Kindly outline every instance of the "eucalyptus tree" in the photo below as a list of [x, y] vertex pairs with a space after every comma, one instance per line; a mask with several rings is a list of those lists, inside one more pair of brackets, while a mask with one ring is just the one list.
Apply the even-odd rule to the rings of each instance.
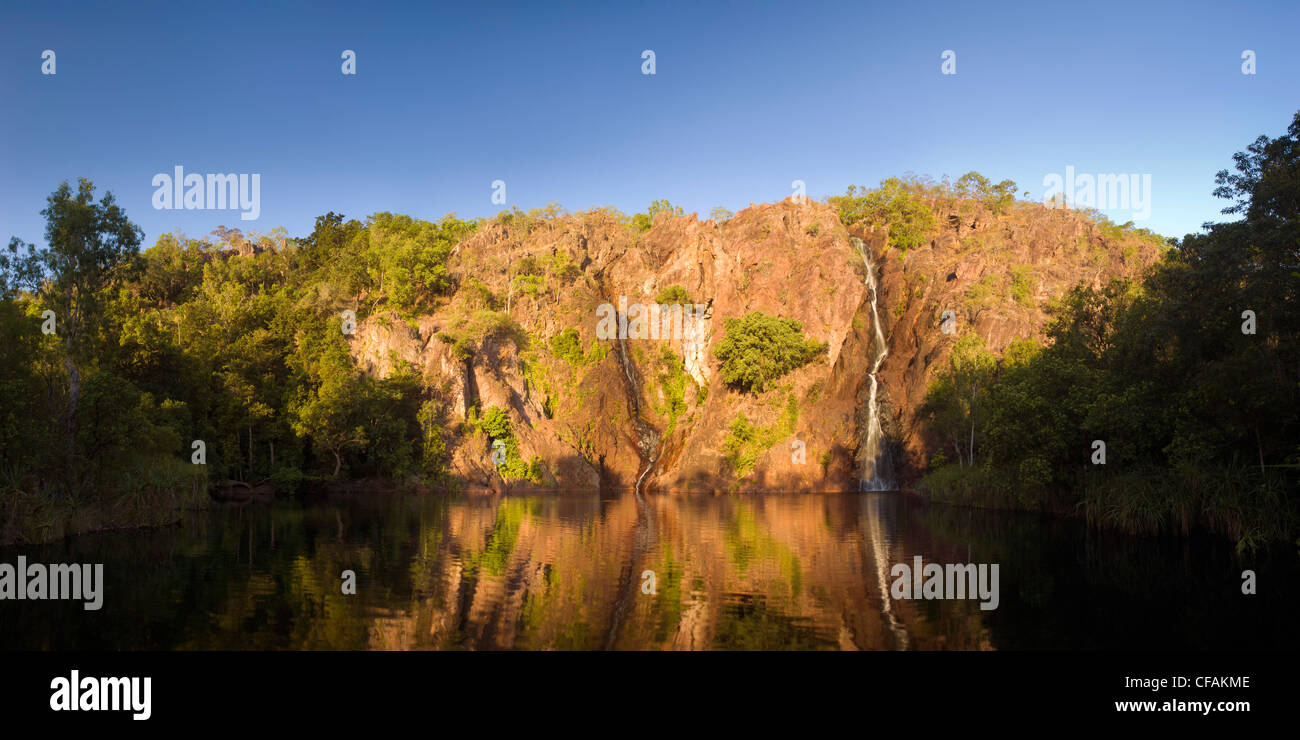
[[143, 236], [142, 230], [130, 221], [108, 191], [98, 203], [94, 198], [94, 186], [89, 179], [80, 178], [75, 192], [65, 181], [47, 198], [47, 207], [40, 212], [46, 219], [45, 246], [26, 244], [16, 239], [10, 244], [14, 258], [23, 250], [21, 275], [25, 285], [53, 315], [55, 333], [61, 339], [68, 386], [64, 423], [69, 464], [74, 462], [78, 403], [80, 398], [82, 370], [92, 359], [95, 338], [108, 298], [105, 289], [122, 270], [135, 262]]

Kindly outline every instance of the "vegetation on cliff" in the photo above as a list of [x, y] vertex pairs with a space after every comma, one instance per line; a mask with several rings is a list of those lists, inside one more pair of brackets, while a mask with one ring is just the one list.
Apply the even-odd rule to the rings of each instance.
[[[1294, 531], [1294, 472], [1299, 462], [1296, 366], [1296, 123], [1286, 138], [1257, 141], [1219, 185], [1243, 219], [1176, 242], [1144, 278], [1087, 284], [1143, 265], [1128, 250], [1154, 257], [1158, 236], [1090, 214], [1066, 214], [1014, 199], [1015, 184], [969, 173], [950, 185], [906, 176], [816, 204], [785, 202], [702, 223], [663, 200], [631, 219], [610, 208], [566, 215], [558, 208], [504, 211], [494, 219], [425, 221], [382, 212], [358, 222], [329, 212], [304, 239], [220, 229], [208, 240], [166, 234], [139, 253], [140, 234], [108, 195], [95, 203], [93, 185], [60, 186], [49, 199], [47, 248], [14, 241], [0, 260], [0, 379], [7, 401], [0, 419], [0, 540], [36, 541], [83, 529], [170, 521], [221, 481], [269, 482], [286, 494], [307, 481], [371, 477], [439, 485], [497, 453], [501, 459], [476, 468], [497, 479], [549, 483], [566, 462], [594, 479], [641, 462], [625, 443], [632, 413], [642, 414], [666, 443], [653, 473], [725, 491], [740, 479], [840, 486], [853, 475], [855, 383], [865, 351], [862, 262], [847, 235], [875, 242], [882, 294], [895, 291], [890, 336], [938, 337], [943, 351], [927, 351], [910, 387], [925, 390], [932, 358], [946, 361], [922, 402], [882, 367], [882, 395], [896, 394], [893, 419], [919, 408], [938, 447], [925, 485], [936, 498], [979, 504], [1083, 513], [1099, 524], [1143, 531], [1208, 527], [1250, 543]], [[595, 305], [640, 291], [640, 300], [710, 306], [706, 341], [629, 347], [634, 373], [582, 323]], [[1032, 313], [1055, 295], [1051, 325], [1037, 342], [1038, 315], [1013, 323], [997, 342], [978, 330], [990, 311]], [[780, 470], [774, 452], [797, 435], [816, 466]], [[939, 334], [936, 292], [965, 313], [956, 339]], [[380, 340], [362, 349], [356, 326], [408, 341], [404, 356]], [[1052, 242], [1040, 260], [1009, 249], [1041, 232]], [[1089, 462], [1097, 440], [1106, 444], [1106, 465]], [[474, 383], [496, 384], [480, 403]], [[709, 387], [714, 371], [728, 388]]]
[[528, 480], [534, 483], [542, 482], [542, 461], [536, 456], [526, 462], [522, 458], [513, 427], [507, 414], [499, 407], [487, 407], [480, 416], [472, 412], [470, 424], [474, 430], [486, 436], [498, 461], [497, 468], [503, 478]]
[[[427, 403], [432, 395], [409, 368], [379, 379], [360, 372], [348, 349], [343, 323], [381, 308], [412, 317], [455, 289], [445, 269], [451, 246], [478, 226], [451, 216], [437, 223], [378, 213], [364, 224], [327, 213], [308, 238], [290, 241], [279, 233], [250, 237], [222, 228], [213, 242], [165, 234], [140, 254], [138, 232], [108, 195], [95, 204], [93, 184], [83, 179], [76, 191], [63, 184], [48, 198], [46, 248], [12, 240], [0, 263], [0, 328], [5, 406], [0, 443], [0, 486], [7, 493], [0, 540], [37, 541], [78, 530], [173, 521], [180, 508], [205, 503], [210, 480], [269, 481], [290, 492], [304, 476], [440, 477], [446, 466], [442, 421]], [[484, 334], [509, 330], [509, 324], [474, 316], [461, 331], [468, 349]]]
[[923, 484], [936, 498], [974, 504], [1083, 512], [1091, 522], [1141, 532], [1205, 528], [1232, 536], [1243, 548], [1296, 533], [1295, 471], [1300, 465], [1300, 305], [1296, 291], [1300, 283], [1300, 112], [1285, 135], [1274, 140], [1263, 136], [1235, 158], [1237, 173], [1219, 172], [1215, 194], [1235, 201], [1224, 212], [1245, 216], [1239, 221], [1207, 225], [1207, 232], [1182, 238], [1141, 280], [1117, 280], [1100, 288], [1078, 285], [1056, 304], [1044, 347], [1017, 342], [996, 359], [972, 336], [961, 337], [946, 369], [930, 386], [925, 409], [946, 450]]
[[724, 381], [746, 391], [762, 392], [783, 375], [806, 364], [826, 350], [826, 344], [804, 338], [802, 323], [795, 320], [769, 316], [756, 311], [739, 318], [728, 318], [725, 323], [726, 333], [713, 353], [720, 362], [720, 372]]

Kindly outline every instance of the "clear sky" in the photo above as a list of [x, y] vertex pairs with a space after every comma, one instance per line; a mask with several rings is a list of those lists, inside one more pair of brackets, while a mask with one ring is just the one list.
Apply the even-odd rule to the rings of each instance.
[[[556, 201], [571, 210], [610, 204], [630, 214], [663, 197], [704, 217], [718, 204], [734, 210], [787, 197], [796, 178], [817, 198], [907, 172], [937, 176], [977, 170], [996, 181], [1009, 177], [1038, 199], [1051, 172], [1151, 174], [1151, 217], [1138, 225], [1178, 237], [1220, 217], [1212, 176], [1259, 134], [1281, 135], [1300, 103], [1300, 3], [1290, 1], [1141, 3], [815, 2], [370, 3], [16, 3], [5, 0], [0, 18], [0, 236], [43, 242], [43, 199], [62, 181], [84, 176], [113, 192], [151, 244], [165, 231], [204, 236], [218, 225], [305, 235], [318, 215], [333, 210], [354, 218], [385, 210], [420, 217], [495, 215], [492, 181], [505, 181], [508, 204], [528, 209]], [[179, 165], [194, 173], [260, 173], [261, 218], [241, 222], [237, 211], [154, 210], [152, 178]], [[341, 74], [344, 49], [356, 51], [357, 75]], [[56, 52], [56, 75], [40, 73], [45, 49]], [[940, 74], [945, 49], [956, 53], [956, 75]], [[642, 50], [655, 51], [655, 75], [642, 75]], [[1258, 73], [1243, 75], [1241, 54], [1254, 50]]]

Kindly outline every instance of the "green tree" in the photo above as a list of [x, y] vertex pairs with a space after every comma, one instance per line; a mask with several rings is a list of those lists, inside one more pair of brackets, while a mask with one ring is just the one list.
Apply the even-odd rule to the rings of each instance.
[[367, 431], [361, 420], [358, 398], [361, 381], [360, 376], [342, 363], [331, 362], [324, 365], [320, 384], [309, 392], [305, 400], [293, 410], [293, 428], [296, 433], [311, 440], [313, 444], [330, 453], [334, 461], [332, 476], [337, 478], [342, 467], [345, 452], [363, 449], [368, 440]]
[[663, 213], [673, 217], [680, 217], [685, 214], [681, 207], [672, 205], [667, 199], [655, 199], [650, 205], [646, 213], [638, 213], [633, 216], [633, 226], [640, 231], [648, 231], [658, 214]]
[[[987, 431], [980, 457], [1007, 477], [1034, 484], [1058, 484], [1064, 499], [1078, 505], [1091, 519], [1139, 532], [1198, 525], [1238, 538], [1239, 549], [1261, 540], [1293, 535], [1300, 516], [1294, 495], [1300, 461], [1300, 257], [1300, 116], [1297, 112], [1283, 137], [1261, 137], [1235, 157], [1236, 173], [1218, 172], [1215, 194], [1233, 201], [1224, 212], [1244, 216], [1237, 222], [1207, 224], [1205, 232], [1175, 241], [1141, 280], [1117, 280], [1100, 287], [1077, 285], [1053, 305], [1044, 348], [1014, 343], [1003, 354], [998, 370], [985, 380], [986, 361], [968, 362], [965, 382], [954, 352], [954, 368], [937, 378], [926, 401], [933, 429], [947, 441], [963, 423]], [[1084, 463], [1095, 439], [1106, 442], [1106, 466], [1091, 466]], [[967, 177], [959, 186], [976, 195], [994, 188], [980, 177]], [[968, 403], [963, 389], [987, 388], [982, 405]], [[958, 455], [974, 460], [970, 442]], [[1102, 225], [1119, 235], [1134, 230]]]
[[1015, 199], [1016, 183], [1008, 179], [993, 185], [988, 178], [977, 172], [972, 171], [963, 175], [957, 180], [955, 190], [959, 196], [973, 198], [979, 201], [984, 205], [995, 215], [1002, 214]]
[[751, 312], [740, 318], [728, 318], [725, 322], [725, 335], [714, 351], [721, 364], [720, 371], [725, 382], [751, 392], [763, 392], [776, 380], [787, 373], [802, 366], [824, 352], [828, 345], [804, 338], [802, 324], [796, 320], [769, 316], [760, 312]]
[[954, 448], [959, 464], [974, 465], [978, 438], [987, 424], [989, 413], [984, 403], [996, 371], [996, 360], [985, 348], [982, 338], [973, 333], [962, 336], [953, 347], [947, 369], [932, 382], [921, 408], [922, 413], [928, 415], [936, 429]]
[[933, 212], [925, 198], [923, 185], [913, 180], [891, 177], [881, 182], [879, 189], [869, 190], [850, 185], [844, 196], [837, 196], [827, 199], [839, 211], [841, 220], [848, 227], [863, 221], [887, 226], [891, 245], [904, 251], [923, 245], [935, 226]]
[[[47, 198], [47, 207], [40, 212], [46, 219], [46, 247], [26, 246], [26, 264], [20, 272], [43, 305], [54, 311], [57, 331], [63, 342], [68, 388], [65, 418], [65, 433], [69, 470], [74, 468], [77, 411], [80, 398], [82, 369], [90, 358], [105, 299], [104, 292], [112, 279], [122, 268], [132, 264], [143, 236], [142, 231], [130, 221], [108, 191], [96, 204], [92, 181], [80, 177], [75, 193], [65, 181]], [[21, 245], [11, 242], [11, 252], [16, 254]]]
[[660, 290], [656, 298], [656, 303], [661, 304], [692, 304], [693, 302], [688, 290], [683, 286], [674, 284], [666, 286]]

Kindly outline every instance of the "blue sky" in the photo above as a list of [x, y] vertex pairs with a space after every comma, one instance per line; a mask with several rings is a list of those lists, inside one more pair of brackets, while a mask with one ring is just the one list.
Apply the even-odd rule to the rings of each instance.
[[[1212, 176], [1259, 134], [1280, 135], [1300, 105], [1300, 2], [1225, 3], [1202, 3], [822, 3], [690, 2], [330, 4], [26, 3], [0, 9], [0, 237], [42, 242], [44, 198], [62, 181], [84, 176], [113, 192], [152, 245], [160, 233], [176, 230], [201, 237], [217, 226], [307, 234], [317, 215], [333, 210], [354, 218], [385, 210], [421, 217], [493, 215], [492, 181], [505, 180], [508, 203], [527, 209], [555, 201], [572, 210], [608, 204], [632, 214], [660, 197], [699, 213], [785, 198], [798, 178], [815, 198], [908, 171], [936, 176], [977, 170], [995, 180], [1010, 178], [1039, 198], [1051, 172], [1151, 174], [1151, 216], [1139, 225], [1176, 237], [1220, 217]], [[261, 216], [241, 222], [237, 211], [154, 210], [152, 178], [179, 165], [195, 173], [260, 173]], [[357, 75], [341, 74], [343, 49], [357, 52]], [[40, 74], [44, 49], [56, 51], [57, 74]], [[956, 52], [957, 75], [941, 75], [942, 52]], [[1256, 52], [1257, 74], [1241, 74], [1241, 53]], [[656, 75], [640, 74], [645, 48], [656, 53]]]

